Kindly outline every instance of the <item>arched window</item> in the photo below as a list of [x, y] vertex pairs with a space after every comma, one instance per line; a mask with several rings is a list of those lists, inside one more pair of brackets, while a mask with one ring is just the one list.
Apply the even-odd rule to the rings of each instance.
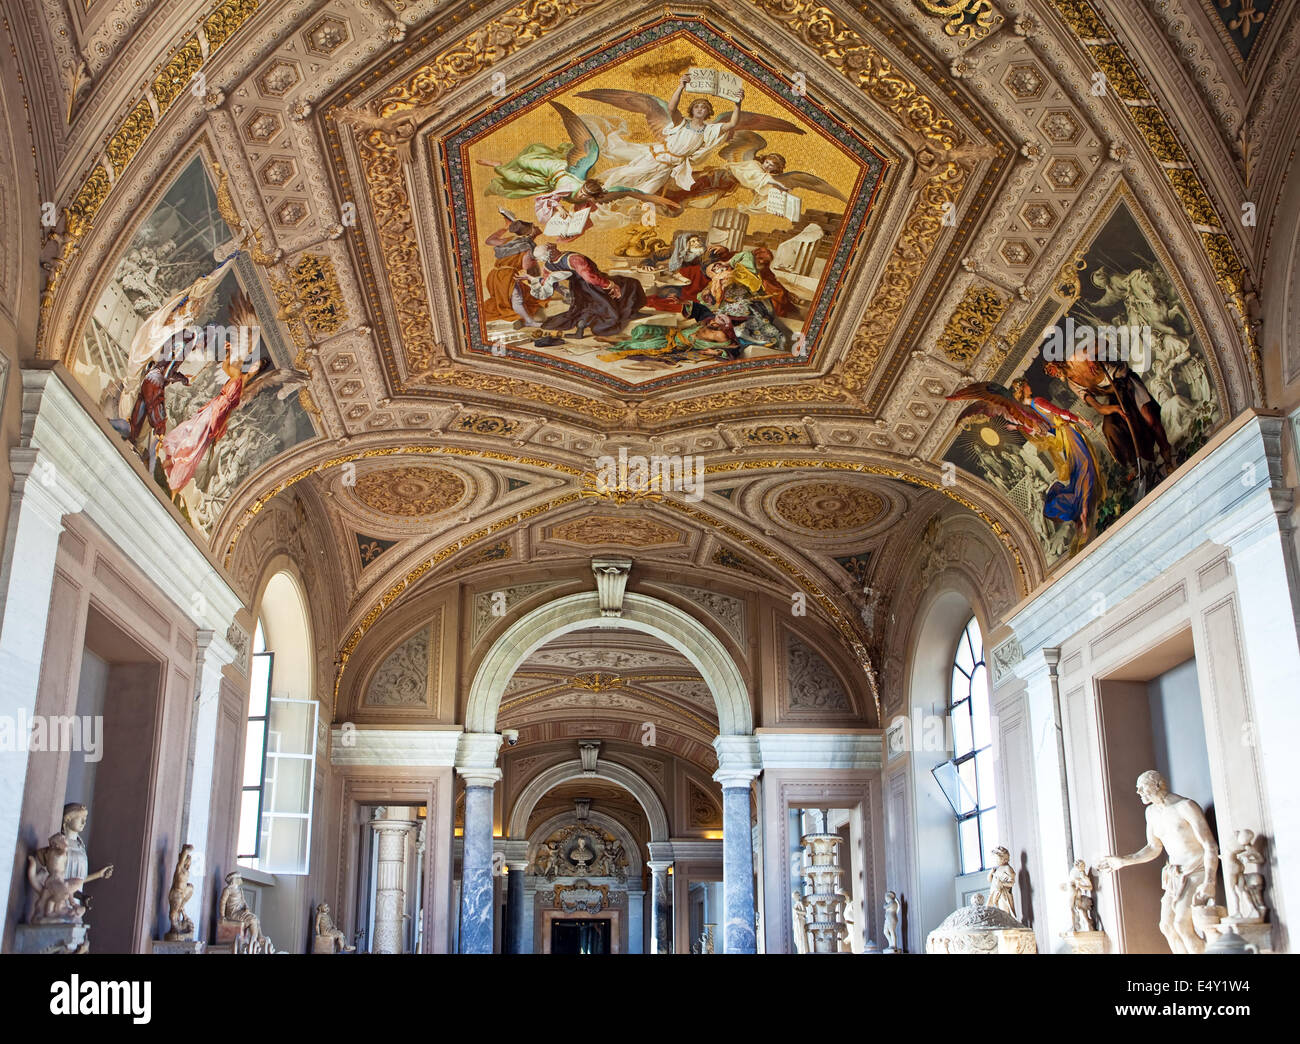
[[992, 864], [991, 851], [999, 843], [991, 725], [989, 683], [981, 632], [977, 621], [973, 616], [966, 625], [958, 642], [952, 669], [949, 706], [954, 753], [952, 761], [958, 780], [956, 805], [962, 874], [985, 870]]
[[246, 728], [237, 852], [240, 861], [254, 866], [260, 852], [262, 808], [264, 787], [267, 727], [273, 679], [274, 655], [267, 647], [263, 625], [259, 619], [254, 637], [248, 720]]
[[244, 758], [237, 854], [240, 864], [275, 874], [299, 875], [308, 873], [315, 769], [317, 706], [313, 698], [312, 671], [313, 651], [306, 608], [298, 587], [286, 572], [274, 574], [264, 590], [254, 640]]

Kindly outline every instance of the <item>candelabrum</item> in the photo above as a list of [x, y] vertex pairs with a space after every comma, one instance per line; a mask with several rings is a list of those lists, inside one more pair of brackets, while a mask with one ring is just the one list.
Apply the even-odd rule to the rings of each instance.
[[839, 862], [839, 848], [844, 838], [835, 833], [810, 833], [801, 838], [807, 858], [802, 871], [809, 889], [803, 898], [812, 953], [840, 953], [840, 942], [847, 928], [843, 915], [847, 898], [841, 889], [842, 868]]

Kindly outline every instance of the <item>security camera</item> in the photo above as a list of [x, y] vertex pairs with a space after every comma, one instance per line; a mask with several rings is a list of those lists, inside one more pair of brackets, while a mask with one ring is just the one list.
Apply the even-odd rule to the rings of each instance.
[[516, 729], [506, 729], [501, 732], [502, 737], [509, 746], [515, 746], [519, 740], [519, 731]]

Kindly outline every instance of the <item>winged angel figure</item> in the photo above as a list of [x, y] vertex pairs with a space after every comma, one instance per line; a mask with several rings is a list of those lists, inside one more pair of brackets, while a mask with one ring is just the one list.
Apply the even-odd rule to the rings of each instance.
[[570, 141], [556, 146], [539, 143], [531, 143], [507, 163], [478, 158], [478, 164], [493, 167], [495, 175], [486, 194], [514, 198], [533, 197], [536, 217], [545, 234], [566, 240], [574, 238], [588, 227], [620, 227], [631, 222], [632, 213], [616, 205], [629, 199], [669, 207], [674, 205], [664, 197], [632, 187], [609, 187], [589, 174], [601, 155], [601, 145], [589, 125], [565, 105], [551, 100], [551, 105], [563, 122]]
[[804, 190], [831, 197], [847, 203], [847, 198], [838, 188], [814, 174], [804, 171], [787, 171], [787, 158], [778, 152], [765, 152], [767, 141], [755, 131], [738, 131], [719, 150], [718, 154], [726, 166], [703, 168], [696, 173], [690, 190], [684, 192], [674, 187], [667, 190], [666, 194], [675, 204], [709, 209], [741, 187], [748, 189], [753, 195], [751, 202], [740, 206], [741, 211], [758, 214], [765, 213], [768, 190], [775, 187], [791, 193]]
[[1090, 422], [1034, 394], [1027, 380], [1019, 377], [1007, 388], [991, 382], [976, 382], [958, 389], [947, 399], [970, 402], [957, 418], [958, 425], [972, 418], [998, 419], [1009, 428], [1020, 431], [1042, 455], [1050, 459], [1056, 469], [1057, 479], [1044, 495], [1043, 515], [1055, 521], [1075, 523], [1076, 531], [1074, 550], [1081, 548], [1091, 537], [1097, 509], [1104, 492], [1104, 483], [1095, 454], [1081, 430], [1094, 427]]
[[804, 131], [784, 119], [742, 110], [744, 89], [738, 89], [731, 113], [715, 116], [712, 103], [706, 98], [696, 97], [689, 103], [685, 117], [678, 108], [690, 77], [684, 72], [680, 83], [668, 102], [652, 94], [616, 89], [596, 89], [579, 92], [576, 96], [642, 115], [655, 139], [652, 143], [629, 142], [624, 139], [625, 127], [607, 132], [601, 145], [603, 154], [622, 163], [606, 171], [601, 180], [605, 187], [624, 187], [659, 194], [672, 182], [676, 189], [689, 194], [695, 180], [693, 166], [718, 147], [728, 143], [741, 131], [785, 131], [802, 135]]

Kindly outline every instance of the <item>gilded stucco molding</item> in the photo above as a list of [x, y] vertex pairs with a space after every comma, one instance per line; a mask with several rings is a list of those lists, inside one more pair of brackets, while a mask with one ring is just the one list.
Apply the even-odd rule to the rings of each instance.
[[1158, 108], [1142, 76], [1127, 56], [1125, 49], [1088, 0], [1050, 0], [1054, 7], [1119, 97], [1147, 148], [1160, 164], [1176, 197], [1200, 236], [1219, 287], [1236, 313], [1238, 333], [1249, 357], [1259, 403], [1267, 402], [1263, 366], [1252, 305], [1253, 290], [1246, 268], [1202, 182], [1163, 114], [1157, 117], [1148, 112], [1136, 117], [1136, 110]]

